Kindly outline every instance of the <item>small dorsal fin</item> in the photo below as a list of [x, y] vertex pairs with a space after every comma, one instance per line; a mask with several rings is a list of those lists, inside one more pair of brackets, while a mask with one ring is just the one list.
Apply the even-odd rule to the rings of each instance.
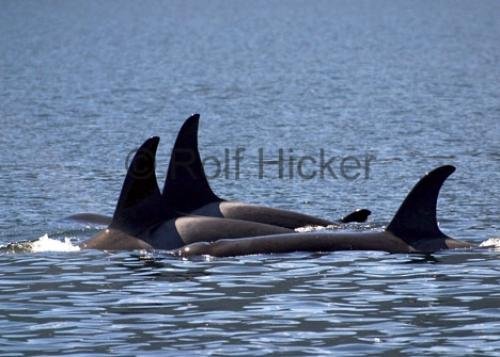
[[340, 221], [341, 223], [360, 222], [358, 223], [366, 222], [367, 219], [370, 214], [371, 216], [371, 211], [367, 209], [358, 209], [343, 217]]
[[164, 201], [161, 196], [158, 186], [155, 171], [155, 157], [159, 141], [159, 137], [152, 137], [144, 142], [135, 154], [130, 164], [112, 220], [109, 227], [119, 229], [131, 235], [138, 235], [144, 230], [161, 221], [169, 218], [169, 211], [166, 210]]
[[409, 244], [421, 240], [441, 238], [449, 238], [439, 230], [436, 214], [436, 209], [439, 192], [446, 179], [455, 171], [455, 167], [449, 165], [445, 165], [437, 168], [423, 176], [407, 196], [389, 225], [387, 226], [386, 230], [391, 232]]
[[176, 141], [172, 150], [171, 157], [162, 194], [166, 200], [168, 207], [181, 212], [188, 212], [210, 203], [223, 201], [218, 196], [214, 194], [208, 183], [198, 149], [198, 140], [197, 136], [199, 120], [199, 114], [194, 114], [185, 121], [178, 134]]

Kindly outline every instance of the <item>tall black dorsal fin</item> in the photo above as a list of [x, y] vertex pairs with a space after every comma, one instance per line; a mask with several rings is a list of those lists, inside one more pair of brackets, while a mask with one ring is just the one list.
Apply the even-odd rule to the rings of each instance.
[[165, 209], [165, 204], [158, 187], [155, 171], [155, 157], [159, 141], [159, 137], [152, 137], [145, 141], [142, 145], [136, 152], [130, 164], [112, 220], [109, 228], [114, 228], [119, 229], [131, 235], [138, 235], [145, 230], [158, 223], [169, 218], [169, 211]]
[[167, 200], [168, 207], [186, 213], [198, 208], [209, 203], [223, 201], [219, 197], [214, 194], [208, 183], [198, 149], [198, 139], [197, 137], [200, 114], [194, 114], [186, 120], [178, 133], [176, 141], [172, 150], [171, 157], [163, 191], [163, 197]]
[[438, 226], [436, 214], [437, 201], [440, 189], [447, 178], [455, 171], [455, 167], [449, 165], [445, 165], [437, 168], [423, 176], [407, 196], [389, 225], [386, 229], [405, 241], [406, 243], [410, 244], [419, 240], [442, 238], [449, 238], [441, 232]]

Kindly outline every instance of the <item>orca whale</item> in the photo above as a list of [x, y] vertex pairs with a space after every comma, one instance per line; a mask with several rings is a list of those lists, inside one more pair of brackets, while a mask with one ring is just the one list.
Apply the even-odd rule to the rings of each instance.
[[441, 249], [460, 248], [470, 248], [476, 245], [448, 237], [439, 230], [436, 214], [436, 208], [439, 192], [445, 180], [454, 172], [455, 168], [449, 165], [439, 167], [425, 175], [414, 187], [403, 202], [390, 224], [382, 232], [313, 232], [299, 233], [288, 228], [234, 219], [194, 216], [183, 216], [171, 208], [164, 196], [160, 194], [155, 173], [155, 158], [159, 137], [154, 137], [147, 140], [136, 153], [127, 173], [111, 224], [104, 230], [80, 245], [81, 248], [89, 248], [110, 250], [151, 249], [165, 249], [176, 255], [185, 256], [199, 255], [230, 256], [263, 253], [281, 253], [298, 251], [376, 250], [398, 253], [430, 253]]
[[[212, 190], [208, 182], [198, 148], [198, 130], [200, 114], [192, 114], [184, 123], [180, 129], [173, 147], [162, 195], [170, 208], [182, 215], [195, 215], [234, 219], [262, 223], [292, 229], [308, 226], [320, 226], [339, 225], [340, 223], [365, 222], [371, 213], [369, 209], [358, 209], [336, 221], [328, 220], [297, 212], [235, 201], [228, 201], [217, 196]], [[112, 217], [93, 213], [78, 213], [65, 218], [79, 222], [103, 225], [108, 225], [112, 223]]]
[[174, 249], [198, 241], [211, 241], [222, 238], [235, 238], [294, 232], [291, 229], [262, 223], [214, 217], [194, 216], [187, 216], [172, 209], [165, 197], [161, 195], [158, 185], [155, 172], [155, 157], [159, 141], [159, 137], [152, 137], [144, 142], [135, 155], [130, 165], [124, 181], [114, 214], [108, 227], [90, 239], [80, 244], [80, 248], [89, 248], [109, 250], [150, 249]]
[[427, 174], [415, 185], [398, 210], [391, 222], [383, 231], [347, 232], [322, 232], [290, 233], [270, 235], [229, 240], [223, 239], [212, 242], [200, 242], [188, 245], [174, 251], [175, 255], [186, 257], [196, 255], [207, 255], [219, 257], [266, 253], [284, 253], [298, 251], [315, 251], [366, 250], [386, 251], [392, 253], [431, 253], [439, 250], [459, 248], [473, 248], [474, 244], [450, 238], [439, 230], [436, 214], [436, 207], [439, 192], [444, 181], [454, 172], [455, 168], [449, 164], [437, 168]]
[[162, 194], [169, 206], [180, 212], [213, 217], [236, 219], [274, 225], [292, 229], [307, 226], [321, 226], [336, 225], [340, 223], [359, 222], [364, 222], [371, 213], [368, 209], [359, 209], [345, 216], [340, 221], [332, 221], [292, 211], [241, 202], [222, 199], [213, 192], [208, 182], [198, 148], [198, 138], [199, 114], [192, 114], [184, 123], [178, 133], [172, 152]]

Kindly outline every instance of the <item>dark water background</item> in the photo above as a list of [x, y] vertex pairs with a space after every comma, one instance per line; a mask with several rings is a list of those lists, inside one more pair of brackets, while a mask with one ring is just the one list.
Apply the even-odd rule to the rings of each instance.
[[[157, 172], [162, 182], [173, 140], [183, 119], [195, 111], [202, 114], [200, 141], [202, 155], [223, 158], [224, 149], [246, 148], [239, 179], [212, 178], [213, 189], [223, 197], [298, 210], [333, 219], [359, 206], [374, 211], [370, 227], [386, 225], [412, 185], [427, 171], [441, 164], [454, 164], [458, 170], [444, 185], [438, 205], [441, 228], [452, 236], [478, 243], [499, 236], [500, 126], [500, 2], [429, 1], [409, 2], [371, 1], [204, 2], [200, 1], [138, 2], [1, 1], [0, 10], [0, 244], [35, 239], [47, 233], [52, 239], [82, 241], [98, 229], [61, 221], [68, 214], [89, 211], [112, 214], [124, 175], [126, 155], [151, 135], [161, 135]], [[421, 354], [498, 354], [500, 350], [500, 277], [497, 250], [469, 252], [444, 252], [427, 257], [368, 252], [343, 252], [320, 254], [259, 255], [239, 258], [179, 260], [159, 253], [147, 257], [136, 253], [71, 252], [0, 253], [0, 355], [81, 354], [183, 354], [259, 355], [279, 352], [296, 355], [390, 353]], [[279, 150], [317, 157], [321, 148], [330, 156], [375, 156], [368, 179], [276, 179], [276, 168], [268, 166], [264, 180], [258, 177], [258, 148], [275, 160]]]

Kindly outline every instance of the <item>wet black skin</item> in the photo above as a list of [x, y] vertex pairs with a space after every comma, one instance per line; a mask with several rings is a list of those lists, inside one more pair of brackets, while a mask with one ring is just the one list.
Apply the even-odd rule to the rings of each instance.
[[446, 178], [456, 169], [452, 166], [442, 166], [425, 175], [415, 186], [405, 199], [391, 222], [383, 232], [359, 232], [353, 233], [319, 232], [297, 233], [287, 228], [246, 221], [212, 217], [190, 216], [181, 216], [170, 208], [168, 201], [160, 194], [154, 172], [154, 161], [159, 138], [151, 138], [145, 142], [134, 158], [125, 179], [112, 222], [108, 228], [82, 244], [82, 248], [110, 249], [168, 249], [179, 255], [207, 254], [217, 256], [239, 255], [261, 253], [279, 253], [296, 251], [377, 250], [399, 253], [433, 252], [437, 250], [453, 248], [470, 248], [472, 244], [455, 240], [442, 233], [439, 229], [436, 216], [436, 208], [439, 191]]

